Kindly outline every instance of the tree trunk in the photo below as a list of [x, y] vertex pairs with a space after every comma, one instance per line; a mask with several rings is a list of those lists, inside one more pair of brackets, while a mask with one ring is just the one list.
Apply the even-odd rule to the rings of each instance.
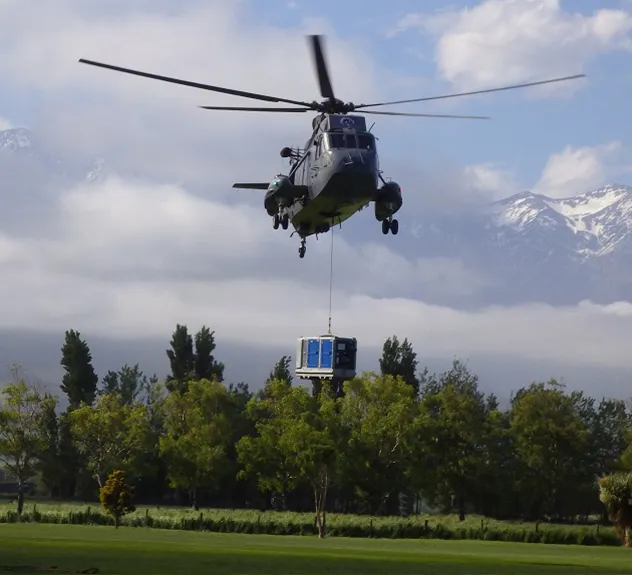
[[464, 522], [466, 513], [465, 512], [465, 499], [462, 494], [459, 497], [459, 520]]
[[321, 494], [318, 489], [315, 489], [315, 506], [316, 524], [318, 532], [318, 538], [325, 538], [325, 527], [324, 523], [322, 510], [323, 510], [322, 498]]
[[624, 540], [624, 546], [630, 548], [628, 547], [632, 547], [632, 530], [630, 526], [624, 526], [623, 528]]
[[314, 487], [314, 496], [315, 504], [316, 522], [319, 538], [326, 538], [326, 513], [325, 509], [326, 505], [326, 500], [328, 485], [328, 474], [326, 469], [321, 471], [319, 480]]
[[17, 511], [18, 515], [21, 515], [23, 511], [24, 503], [24, 489], [23, 482], [22, 480], [18, 480], [17, 497]]
[[115, 520], [115, 528], [118, 529], [120, 524], [120, 517], [117, 515], [116, 514], [114, 518]]
[[192, 508], [196, 511], [200, 510], [199, 509], [198, 496], [197, 498], [198, 491], [197, 486], [193, 486], [191, 490], [191, 502]]

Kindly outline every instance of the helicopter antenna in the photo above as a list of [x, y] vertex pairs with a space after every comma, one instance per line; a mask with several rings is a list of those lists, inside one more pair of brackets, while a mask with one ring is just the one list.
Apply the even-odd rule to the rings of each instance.
[[329, 312], [328, 331], [328, 335], [331, 335], [332, 311], [332, 296], [333, 274], [333, 267], [334, 245], [334, 228], [332, 225], [331, 230], [331, 241], [330, 264], [330, 271], [329, 294]]
[[370, 127], [368, 131], [368, 132], [372, 132], [371, 131], [375, 124], [375, 122], [373, 122], [373, 123]]

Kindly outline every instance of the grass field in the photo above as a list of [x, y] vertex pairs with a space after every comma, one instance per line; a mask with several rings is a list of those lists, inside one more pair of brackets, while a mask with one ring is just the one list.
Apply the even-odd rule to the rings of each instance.
[[303, 537], [203, 533], [146, 529], [70, 525], [0, 524], [0, 572], [37, 573], [53, 566], [57, 567], [56, 573], [69, 573], [94, 568], [101, 574], [160, 575], [166, 574], [261, 575], [342, 575], [433, 574], [437, 575], [610, 574], [632, 574], [631, 550], [620, 548], [566, 546], [468, 541], [415, 540], [369, 540], [340, 538], [321, 540]]

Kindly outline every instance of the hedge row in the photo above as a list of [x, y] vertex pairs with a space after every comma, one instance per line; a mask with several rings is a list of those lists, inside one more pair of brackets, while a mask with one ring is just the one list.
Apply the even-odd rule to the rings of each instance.
[[[491, 525], [483, 519], [479, 526], [438, 523], [401, 518], [386, 524], [361, 517], [356, 521], [350, 519], [346, 521], [329, 523], [327, 530], [329, 536], [336, 537], [406, 539], [466, 539], [515, 542], [578, 545], [597, 545], [620, 546], [621, 542], [613, 528], [578, 526], [549, 526], [543, 527], [506, 524], [501, 526]], [[135, 513], [122, 519], [121, 525], [162, 529], [254, 534], [285, 535], [313, 535], [317, 533], [315, 523], [297, 514], [296, 518], [281, 520], [262, 513], [249, 519], [234, 519], [229, 516], [204, 516], [203, 512], [194, 517], [152, 517], [147, 508], [144, 514]], [[14, 511], [0, 512], [0, 523], [36, 523], [90, 525], [114, 525], [113, 519], [97, 508], [88, 507], [80, 510], [64, 511], [38, 511], [36, 504], [31, 511], [26, 511], [20, 516]]]

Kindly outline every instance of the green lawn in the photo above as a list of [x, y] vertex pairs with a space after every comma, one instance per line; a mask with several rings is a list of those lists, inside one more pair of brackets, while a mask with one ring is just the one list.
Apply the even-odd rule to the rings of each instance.
[[452, 574], [456, 575], [587, 574], [632, 574], [632, 549], [504, 543], [475, 541], [334, 539], [320, 540], [316, 538], [206, 533], [110, 527], [30, 524], [0, 524], [0, 572], [12, 573], [6, 567], [31, 566], [31, 570], [19, 569], [19, 573], [37, 573], [37, 569], [58, 567], [57, 573], [69, 573], [96, 567], [101, 574], [130, 574], [293, 575]]

